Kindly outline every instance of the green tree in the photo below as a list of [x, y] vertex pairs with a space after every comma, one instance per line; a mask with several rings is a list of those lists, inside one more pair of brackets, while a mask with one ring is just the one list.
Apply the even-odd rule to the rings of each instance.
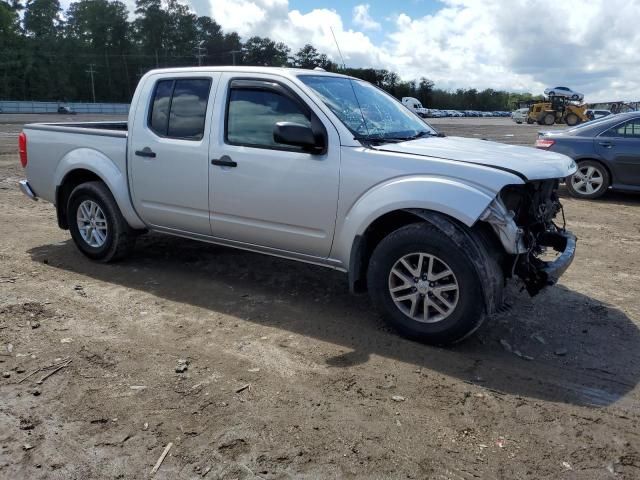
[[[168, 40], [168, 44], [169, 52], [175, 56], [180, 57], [195, 57], [194, 50], [198, 43], [198, 33], [197, 16], [185, 5], [176, 0], [168, 0], [166, 11], [169, 31]], [[186, 63], [192, 63], [191, 61]]]
[[23, 7], [18, 1], [8, 2], [0, 0], [0, 99], [5, 99], [24, 98], [24, 89], [22, 88], [24, 84], [23, 74], [24, 70], [24, 40], [20, 26], [19, 12]]
[[312, 69], [320, 65], [321, 61], [321, 56], [317, 49], [310, 44], [306, 44], [306, 45], [299, 49], [295, 54], [291, 60], [294, 67], [308, 69]]
[[284, 43], [277, 43], [268, 38], [264, 38], [255, 36], [248, 39], [244, 44], [242, 48], [242, 54], [243, 64], [248, 65], [273, 66], [286, 66], [290, 50]]
[[[64, 46], [67, 50], [76, 52], [75, 61], [67, 62], [67, 68], [74, 77], [89, 80], [87, 68], [96, 69], [98, 74], [94, 76], [94, 86], [97, 99], [129, 98], [131, 90], [131, 79], [126, 56], [130, 51], [130, 25], [128, 21], [128, 11], [124, 3], [119, 1], [97, 0], [81, 0], [71, 4], [67, 12], [66, 35]], [[92, 90], [90, 81], [74, 83], [73, 89], [65, 90], [65, 96], [74, 96], [79, 95], [85, 98], [92, 98]]]
[[20, 31], [19, 16], [18, 12], [22, 9], [22, 5], [18, 1], [8, 2], [4, 0], [0, 0], [0, 42], [18, 38], [21, 32]]
[[196, 37], [197, 43], [203, 50], [205, 56], [203, 64], [217, 65], [219, 61], [221, 46], [224, 41], [224, 35], [220, 26], [213, 20], [209, 17], [205, 16], [201, 16], [196, 19], [195, 25], [196, 27]]
[[66, 30], [68, 35], [76, 39], [82, 44], [94, 50], [107, 51], [111, 53], [121, 53], [129, 47], [129, 33], [128, 12], [125, 4], [119, 1], [97, 0], [81, 0], [71, 4], [67, 12], [67, 21]]
[[159, 54], [169, 48], [168, 34], [169, 32], [169, 16], [162, 6], [161, 0], [136, 0], [136, 8], [135, 12], [138, 16], [134, 22], [135, 37], [143, 54], [154, 56], [156, 66], [159, 66]]
[[58, 0], [27, 0], [24, 16], [24, 26], [26, 33], [40, 40], [44, 40], [49, 41], [54, 38], [59, 34], [62, 23], [60, 17], [61, 8]]

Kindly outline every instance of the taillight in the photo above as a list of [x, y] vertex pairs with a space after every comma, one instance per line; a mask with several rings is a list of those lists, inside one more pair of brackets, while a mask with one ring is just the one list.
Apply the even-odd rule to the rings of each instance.
[[535, 147], [538, 148], [545, 149], [549, 148], [555, 144], [555, 140], [543, 138], [538, 138], [535, 143]]
[[19, 151], [20, 161], [23, 168], [25, 168], [27, 164], [28, 159], [27, 158], [27, 138], [25, 133], [21, 132], [19, 135], [18, 140]]

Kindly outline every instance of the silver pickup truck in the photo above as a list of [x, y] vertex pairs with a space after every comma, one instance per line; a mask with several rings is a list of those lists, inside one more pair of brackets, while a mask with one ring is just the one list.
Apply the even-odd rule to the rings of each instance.
[[25, 195], [54, 203], [60, 227], [69, 231], [81, 253], [102, 263], [122, 258], [132, 250], [137, 236], [151, 230], [307, 262], [346, 272], [352, 292], [368, 292], [383, 316], [402, 334], [426, 342], [444, 344], [459, 341], [478, 328], [484, 318], [501, 306], [506, 279], [518, 276], [531, 295], [554, 283], [573, 260], [576, 239], [556, 220], [562, 209], [556, 191], [560, 180], [576, 172], [574, 161], [564, 155], [473, 139], [445, 137], [380, 89], [354, 78], [326, 72], [274, 68], [206, 67], [152, 71], [142, 77], [132, 100], [128, 122], [28, 124], [19, 137], [20, 158], [28, 178], [19, 184]]

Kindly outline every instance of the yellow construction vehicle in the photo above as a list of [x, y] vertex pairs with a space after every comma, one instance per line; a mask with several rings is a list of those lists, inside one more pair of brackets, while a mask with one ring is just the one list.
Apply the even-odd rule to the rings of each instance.
[[560, 96], [549, 96], [547, 101], [538, 102], [530, 105], [527, 119], [527, 123], [532, 123], [536, 122], [540, 125], [552, 125], [556, 123], [562, 124], [563, 123], [569, 126], [573, 126], [590, 119], [586, 112], [587, 105], [574, 103], [566, 97]]

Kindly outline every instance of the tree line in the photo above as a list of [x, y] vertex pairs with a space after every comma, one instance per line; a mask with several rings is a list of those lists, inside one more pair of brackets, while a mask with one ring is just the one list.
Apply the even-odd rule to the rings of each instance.
[[118, 0], [79, 0], [71, 3], [65, 12], [57, 0], [0, 0], [0, 99], [11, 100], [129, 102], [139, 78], [152, 68], [201, 65], [217, 65], [286, 66], [311, 69], [319, 66], [325, 70], [344, 73], [369, 81], [399, 98], [406, 96], [417, 97], [426, 108], [492, 110], [511, 110], [516, 101], [530, 99], [531, 95], [491, 90], [461, 89], [450, 91], [436, 88], [433, 82], [425, 77], [412, 81], [403, 81], [397, 73], [384, 69], [362, 68], [344, 68], [309, 44], [294, 52], [286, 44], [255, 35], [244, 42], [236, 32], [226, 32], [210, 17], [197, 15], [178, 0], [136, 0], [135, 18], [130, 22], [126, 5]]

